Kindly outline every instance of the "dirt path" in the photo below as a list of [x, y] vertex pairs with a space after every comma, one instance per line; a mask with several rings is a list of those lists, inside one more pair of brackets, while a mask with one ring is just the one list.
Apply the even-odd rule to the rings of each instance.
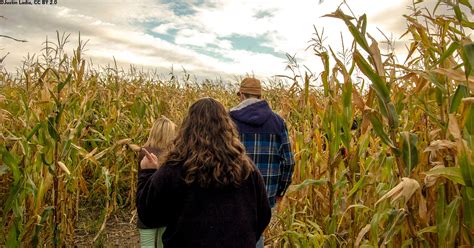
[[81, 248], [98, 247], [124, 247], [128, 248], [139, 247], [139, 234], [136, 225], [136, 216], [134, 216], [130, 213], [123, 212], [109, 217], [106, 223], [106, 225], [98, 239], [93, 244], [93, 240], [97, 233], [96, 231], [86, 231], [91, 228], [87, 227], [88, 220], [81, 223], [76, 231], [75, 238], [75, 247]]
[[[98, 228], [97, 225], [98, 213], [83, 214], [75, 234], [75, 247], [79, 248], [102, 247], [106, 248], [113, 247], [117, 247], [132, 248], [139, 247], [139, 234], [136, 226], [137, 216], [126, 211], [122, 211], [109, 217], [104, 228], [96, 242], [92, 242], [97, 233]], [[279, 247], [278, 243], [271, 244], [264, 247]], [[276, 224], [276, 219], [272, 219], [271, 227]], [[95, 226], [91, 226], [91, 223], [96, 223]]]

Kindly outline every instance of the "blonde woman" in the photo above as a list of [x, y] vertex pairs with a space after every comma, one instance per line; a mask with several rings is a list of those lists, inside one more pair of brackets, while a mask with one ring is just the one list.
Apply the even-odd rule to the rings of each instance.
[[[138, 162], [140, 171], [140, 162], [144, 157], [147, 151], [153, 154], [158, 158], [159, 162], [158, 166], [160, 166], [164, 158], [169, 151], [172, 146], [173, 140], [175, 138], [176, 126], [172, 121], [162, 115], [160, 118], [156, 119], [150, 131], [148, 139], [144, 145], [142, 150], [139, 155]], [[140, 236], [140, 243], [141, 247], [149, 248], [154, 247], [163, 248], [162, 238], [161, 237], [165, 230], [165, 227], [157, 228], [150, 228], [143, 224], [139, 217], [138, 219], [137, 225], [139, 230]]]

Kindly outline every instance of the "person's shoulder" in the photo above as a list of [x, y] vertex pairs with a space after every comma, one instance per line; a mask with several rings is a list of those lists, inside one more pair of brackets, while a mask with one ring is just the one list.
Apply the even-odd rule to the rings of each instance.
[[277, 123], [279, 128], [279, 129], [283, 129], [286, 125], [286, 123], [284, 119], [276, 112], [273, 109], [272, 112], [273, 117]]
[[284, 120], [276, 111], [272, 110], [272, 112], [275, 118], [277, 118], [279, 121], [284, 122]]
[[249, 178], [253, 181], [254, 181], [258, 180], [259, 177], [262, 177], [262, 175], [260, 171], [255, 167], [255, 169], [253, 169], [250, 173]]

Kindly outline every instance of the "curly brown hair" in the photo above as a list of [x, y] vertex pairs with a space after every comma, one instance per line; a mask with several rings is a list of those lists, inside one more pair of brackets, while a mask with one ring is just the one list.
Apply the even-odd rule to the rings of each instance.
[[248, 177], [251, 172], [255, 170], [253, 163], [245, 153], [245, 149], [238, 137], [236, 127], [222, 104], [216, 100], [211, 98], [202, 98], [194, 103], [190, 108], [185, 118], [174, 142], [174, 147], [168, 155], [166, 160], [165, 165], [183, 166], [185, 171], [184, 174], [184, 179], [187, 184], [191, 184], [196, 183], [200, 186], [205, 188], [212, 187], [220, 187], [230, 185], [237, 186]]

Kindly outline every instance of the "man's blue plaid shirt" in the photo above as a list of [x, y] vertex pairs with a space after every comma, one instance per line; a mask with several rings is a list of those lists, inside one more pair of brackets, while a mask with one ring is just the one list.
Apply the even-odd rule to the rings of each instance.
[[267, 102], [255, 99], [250, 99], [243, 102], [238, 106], [230, 111], [230, 115], [236, 124], [240, 134], [241, 141], [245, 147], [247, 154], [254, 162], [260, 171], [264, 179], [271, 207], [275, 205], [276, 196], [283, 196], [291, 182], [295, 162], [292, 152], [286, 125], [282, 118], [272, 111]]

